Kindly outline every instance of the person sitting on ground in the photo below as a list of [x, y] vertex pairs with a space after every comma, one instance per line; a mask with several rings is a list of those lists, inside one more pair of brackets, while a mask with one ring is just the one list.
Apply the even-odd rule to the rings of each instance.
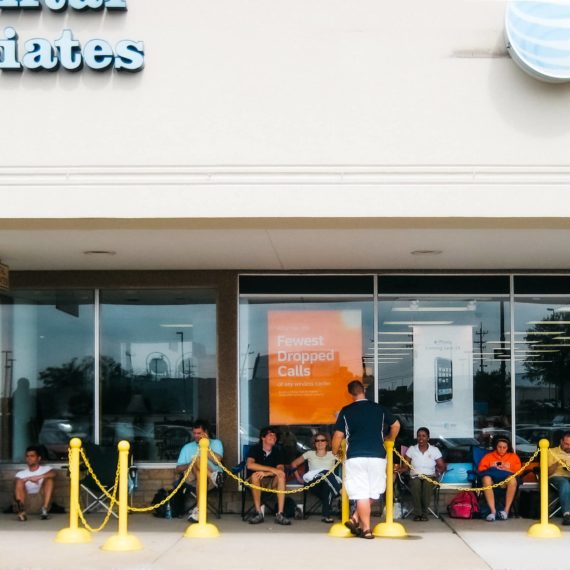
[[[514, 451], [508, 438], [502, 436], [495, 439], [493, 451], [486, 454], [481, 460], [478, 467], [479, 474], [482, 479], [482, 486], [488, 486], [503, 481], [521, 468], [521, 462], [519, 457]], [[504, 510], [496, 512], [495, 498], [493, 489], [485, 489], [484, 494], [485, 498], [490, 510], [490, 514], [486, 518], [487, 522], [492, 522], [497, 519], [502, 520], [507, 520], [518, 486], [517, 478], [513, 478], [507, 483]]]
[[[314, 450], [307, 451], [297, 458], [291, 464], [291, 468], [297, 469], [300, 466], [306, 461], [308, 462], [308, 470], [302, 477], [296, 469], [295, 477], [302, 483], [309, 483], [321, 477], [330, 471], [336, 464], [336, 458], [330, 449], [330, 439], [328, 435], [320, 432], [313, 436], [313, 444]], [[331, 517], [332, 503], [334, 497], [338, 496], [340, 492], [341, 480], [333, 472], [328, 477], [310, 489], [320, 498], [322, 506], [322, 521], [326, 523], [331, 523], [335, 520]]]
[[42, 449], [38, 446], [30, 446], [26, 449], [25, 458], [27, 468], [16, 473], [15, 478], [14, 494], [17, 516], [20, 521], [27, 521], [27, 512], [31, 512], [37, 509], [40, 513], [41, 519], [45, 520], [49, 518], [48, 514], [54, 487], [55, 471], [51, 466], [42, 464]]
[[[221, 461], [224, 454], [223, 444], [220, 440], [209, 436], [210, 428], [209, 423], [205, 420], [201, 419], [197, 419], [192, 426], [192, 435], [195, 440], [182, 446], [178, 459], [176, 469], [176, 473], [184, 473], [196, 455], [197, 457], [191, 472], [187, 480], [187, 484], [192, 484], [196, 489], [196, 497], [199, 497], [199, 476], [200, 472], [199, 461], [199, 442], [202, 438], [206, 438], [210, 439], [209, 447], [212, 453]], [[209, 458], [208, 463], [208, 490], [214, 489], [222, 484], [222, 468]], [[187, 520], [198, 521], [198, 506], [196, 505], [190, 513]]]
[[[268, 426], [261, 429], [259, 437], [259, 443], [251, 447], [248, 454], [246, 465], [248, 472], [248, 481], [257, 486], [284, 491], [286, 487], [286, 480], [283, 455], [282, 451], [277, 445], [277, 434], [274, 428]], [[264, 522], [264, 515], [261, 509], [261, 490], [251, 488], [252, 495], [254, 503], [255, 513], [249, 520], [249, 524], [258, 524]], [[285, 525], [290, 525], [292, 521], [284, 515], [285, 496], [283, 493], [278, 493], [277, 498], [278, 511], [275, 517], [276, 524]]]
[[[438, 477], [445, 472], [445, 464], [442, 457], [441, 451], [436, 447], [429, 444], [430, 433], [428, 427], [420, 427], [417, 431], [417, 444], [408, 448], [405, 455], [412, 467], [410, 474], [410, 488], [413, 501], [414, 516], [413, 521], [428, 521], [428, 510], [431, 502], [434, 486], [429, 482], [419, 477], [420, 473], [431, 478]], [[408, 468], [405, 464], [400, 468], [400, 472], [406, 472]]]
[[[557, 489], [563, 518], [562, 523], [564, 526], [570, 525], [570, 431], [565, 431], [562, 436], [559, 447], [550, 449], [548, 474], [551, 481]], [[563, 467], [560, 462], [567, 466]]]

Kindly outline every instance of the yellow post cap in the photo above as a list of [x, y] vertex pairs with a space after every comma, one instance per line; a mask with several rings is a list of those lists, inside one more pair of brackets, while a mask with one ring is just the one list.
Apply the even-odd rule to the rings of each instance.
[[118, 450], [121, 451], [129, 451], [130, 447], [130, 443], [128, 441], [124, 440], [123, 440], [118, 443]]
[[81, 448], [82, 444], [82, 443], [81, 439], [75, 437], [70, 440], [69, 444], [71, 448]]

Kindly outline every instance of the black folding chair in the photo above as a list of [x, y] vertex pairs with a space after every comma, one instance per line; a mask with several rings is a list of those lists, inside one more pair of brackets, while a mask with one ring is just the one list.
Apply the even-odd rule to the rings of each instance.
[[[97, 479], [109, 494], [113, 495], [118, 459], [118, 453], [116, 448], [100, 446], [92, 443], [84, 443], [83, 448], [88, 461]], [[81, 506], [83, 514], [101, 510], [107, 512], [111, 511], [112, 516], [119, 517], [111, 508], [110, 501], [90, 473], [83, 461], [80, 468], [85, 474], [80, 483], [82, 501]]]

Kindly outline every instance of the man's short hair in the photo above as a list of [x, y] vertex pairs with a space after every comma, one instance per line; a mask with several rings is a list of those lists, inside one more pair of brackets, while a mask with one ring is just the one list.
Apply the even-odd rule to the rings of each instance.
[[208, 421], [204, 419], [196, 419], [192, 426], [192, 429], [201, 429], [209, 434], [210, 430], [210, 425]]
[[266, 426], [260, 430], [259, 439], [260, 443], [261, 443], [262, 438], [266, 437], [268, 433], [274, 433], [278, 438], [278, 433], [276, 429], [272, 426]]
[[362, 394], [366, 391], [362, 382], [358, 380], [354, 380], [349, 383], [347, 389], [348, 387], [348, 391], [351, 395], [355, 396], [359, 394]]
[[43, 457], [42, 447], [37, 445], [32, 445], [27, 447], [25, 453], [32, 452], [36, 453], [40, 458], [44, 458]]
[[566, 431], [562, 434], [561, 439], [561, 440], [566, 438], [570, 438], [570, 431]]

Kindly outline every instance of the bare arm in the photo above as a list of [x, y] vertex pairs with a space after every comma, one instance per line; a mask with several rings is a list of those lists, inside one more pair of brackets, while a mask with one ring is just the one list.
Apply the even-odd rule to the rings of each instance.
[[394, 442], [400, 430], [400, 423], [397, 419], [390, 427], [390, 430], [388, 434], [385, 439], [386, 440], [392, 441]]
[[345, 435], [342, 431], [335, 431], [332, 438], [332, 440], [331, 445], [333, 454], [337, 456], [338, 456], [339, 452], [340, 452], [342, 440], [344, 439]]
[[256, 463], [253, 457], [248, 457], [246, 465], [248, 470], [253, 471], [257, 471], [266, 472], [271, 474], [276, 475], [281, 471], [284, 471], [284, 465], [279, 465], [275, 468], [268, 466]]

